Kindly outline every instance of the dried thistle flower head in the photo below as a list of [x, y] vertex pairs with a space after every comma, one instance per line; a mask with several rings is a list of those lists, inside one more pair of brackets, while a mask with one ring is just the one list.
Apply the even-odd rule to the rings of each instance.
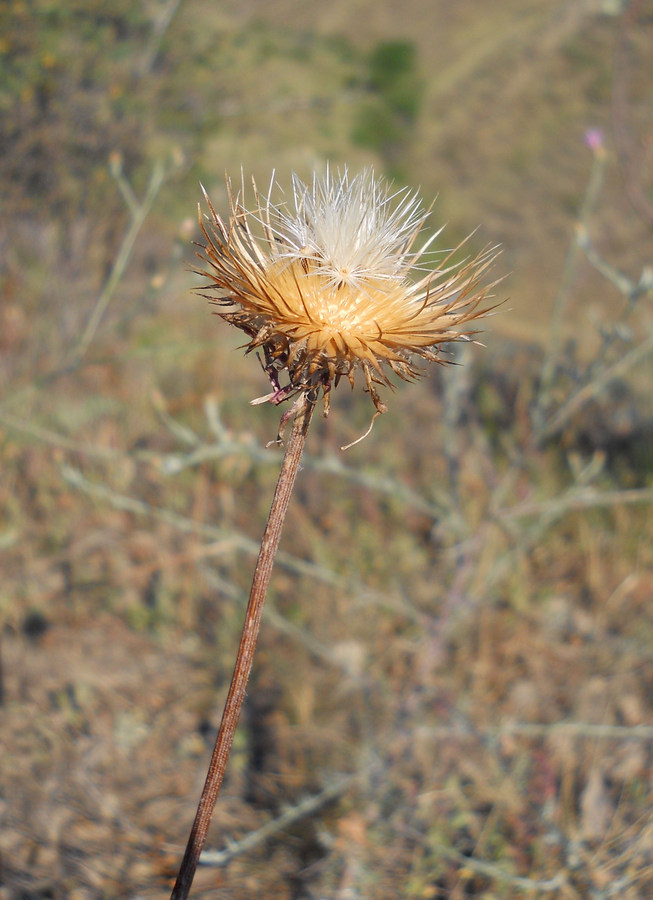
[[[244, 184], [238, 194], [227, 179], [231, 216], [223, 221], [205, 194], [211, 216], [200, 222], [205, 240], [200, 257], [208, 267], [197, 272], [210, 282], [199, 293], [225, 309], [219, 316], [247, 333], [247, 351], [261, 348], [274, 391], [262, 399], [278, 403], [300, 392], [322, 393], [328, 415], [330, 388], [346, 375], [353, 388], [356, 370], [361, 370], [378, 413], [386, 411], [375, 385], [390, 385], [389, 371], [408, 381], [419, 376], [418, 358], [445, 364], [441, 351], [443, 343], [468, 339], [472, 333], [464, 326], [489, 311], [483, 304], [492, 286], [483, 281], [496, 253], [492, 248], [459, 265], [451, 262], [459, 247], [449, 252], [431, 269], [424, 265], [436, 232], [419, 250], [413, 247], [427, 217], [417, 195], [406, 189], [395, 192], [370, 169], [351, 177], [347, 169], [334, 175], [329, 169], [307, 185], [293, 175], [291, 199], [273, 202], [274, 176], [266, 196], [261, 196], [254, 185], [255, 206], [249, 210], [244, 207]], [[278, 374], [286, 371], [289, 384], [281, 387]]]

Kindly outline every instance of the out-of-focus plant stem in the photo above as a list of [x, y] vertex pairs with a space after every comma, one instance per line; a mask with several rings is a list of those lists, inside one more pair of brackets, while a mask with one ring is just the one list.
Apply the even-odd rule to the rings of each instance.
[[[150, 211], [165, 178], [165, 165], [160, 161], [156, 161], [153, 167], [144, 199], [141, 203], [129, 202], [123, 187], [122, 192], [131, 210], [132, 220], [111, 270], [109, 277], [95, 305], [84, 332], [71, 354], [67, 364], [75, 365], [82, 359], [94, 337], [98, 327], [129, 260], [137, 237]], [[120, 171], [116, 173], [120, 184], [124, 179]]]
[[157, 196], [171, 168], [159, 159], [153, 165], [143, 201], [138, 201], [122, 170], [122, 163], [118, 160], [110, 160], [109, 171], [116, 181], [121, 194], [131, 214], [131, 221], [105, 283], [97, 299], [84, 331], [75, 345], [55, 367], [35, 378], [28, 384], [0, 400], [0, 410], [9, 410], [23, 405], [27, 396], [73, 371], [80, 365], [92, 342], [103, 317], [123, 276], [133, 252], [137, 238], [153, 206]]
[[[543, 364], [538, 395], [534, 411], [534, 430], [537, 440], [540, 440], [546, 418], [549, 411], [555, 378], [556, 366], [560, 357], [561, 349], [563, 313], [577, 270], [581, 250], [575, 233], [569, 246], [558, 291], [555, 298], [551, 322], [551, 330], [547, 346], [548, 350]], [[604, 177], [606, 157], [602, 151], [595, 154], [589, 181], [578, 215], [578, 224], [586, 229], [588, 220], [599, 196]]]

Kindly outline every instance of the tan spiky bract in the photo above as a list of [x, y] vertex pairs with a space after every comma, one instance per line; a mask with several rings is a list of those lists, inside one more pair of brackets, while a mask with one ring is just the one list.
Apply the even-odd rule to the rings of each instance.
[[[218, 315], [248, 335], [247, 350], [262, 349], [274, 391], [263, 399], [277, 403], [300, 392], [323, 393], [327, 415], [330, 388], [346, 375], [353, 388], [356, 369], [362, 370], [367, 388], [379, 413], [386, 410], [374, 385], [390, 385], [390, 371], [407, 381], [419, 376], [418, 358], [441, 363], [448, 362], [441, 354], [443, 344], [470, 338], [467, 324], [489, 312], [484, 303], [492, 286], [483, 282], [497, 251], [488, 248], [470, 261], [451, 263], [460, 248], [449, 251], [430, 269], [426, 265], [436, 233], [417, 251], [413, 247], [430, 211], [424, 211], [416, 194], [406, 189], [395, 192], [369, 169], [351, 177], [347, 170], [334, 174], [328, 169], [308, 185], [293, 175], [292, 197], [273, 203], [273, 193], [280, 192], [273, 178], [266, 196], [259, 193], [254, 185], [255, 206], [248, 210], [244, 205], [244, 183], [237, 194], [227, 179], [230, 215], [226, 221], [218, 215], [205, 194], [209, 210], [208, 222], [199, 216], [205, 240], [200, 257], [208, 266], [197, 272], [209, 280], [199, 293], [226, 309]], [[285, 370], [289, 383], [281, 388], [278, 377]]]

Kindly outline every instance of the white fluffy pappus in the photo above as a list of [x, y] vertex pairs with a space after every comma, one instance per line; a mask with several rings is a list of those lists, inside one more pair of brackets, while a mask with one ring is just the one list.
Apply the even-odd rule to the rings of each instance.
[[[415, 242], [428, 217], [416, 192], [393, 189], [370, 169], [351, 177], [347, 169], [334, 173], [328, 168], [323, 175], [315, 174], [309, 185], [293, 174], [291, 200], [285, 198], [273, 176], [266, 195], [261, 195], [254, 184], [255, 207], [244, 207], [245, 188], [237, 194], [227, 179], [230, 214], [226, 220], [218, 216], [205, 192], [209, 211], [208, 224], [199, 213], [204, 240], [198, 255], [206, 267], [195, 271], [209, 281], [199, 292], [224, 309], [218, 315], [248, 334], [247, 350], [261, 349], [275, 391], [265, 398], [277, 403], [302, 391], [322, 392], [328, 414], [330, 388], [346, 375], [353, 388], [356, 370], [362, 370], [368, 390], [379, 413], [385, 410], [375, 385], [391, 385], [387, 369], [407, 381], [419, 376], [416, 358], [446, 364], [440, 352], [444, 343], [468, 339], [473, 333], [463, 326], [490, 311], [483, 305], [494, 285], [485, 283], [486, 273], [496, 256], [496, 248], [487, 248], [470, 260], [451, 262], [461, 247], [447, 252], [431, 269], [426, 265], [427, 253], [439, 231], [415, 251]], [[281, 388], [278, 374], [286, 371], [289, 383]]]

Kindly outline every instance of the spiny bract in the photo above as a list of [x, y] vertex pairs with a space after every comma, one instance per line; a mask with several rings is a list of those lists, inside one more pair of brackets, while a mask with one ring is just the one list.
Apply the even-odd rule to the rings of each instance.
[[[356, 369], [360, 369], [378, 412], [386, 410], [374, 385], [390, 385], [388, 368], [405, 381], [419, 376], [416, 357], [445, 364], [440, 352], [443, 343], [467, 339], [473, 333], [462, 327], [489, 311], [482, 305], [493, 285], [482, 282], [496, 254], [495, 248], [486, 249], [470, 262], [450, 264], [459, 247], [447, 253], [434, 268], [425, 268], [426, 254], [439, 231], [416, 250], [412, 249], [428, 215], [416, 194], [407, 189], [394, 191], [370, 169], [351, 177], [347, 169], [334, 175], [328, 168], [323, 176], [315, 175], [309, 186], [293, 174], [291, 199], [285, 200], [273, 177], [267, 195], [261, 196], [254, 185], [255, 206], [248, 210], [243, 206], [244, 184], [238, 194], [227, 179], [230, 215], [226, 222], [216, 213], [205, 191], [209, 211], [208, 224], [199, 216], [205, 242], [198, 256], [209, 266], [197, 272], [210, 282], [199, 293], [226, 309], [218, 315], [248, 334], [247, 350], [262, 349], [274, 391], [262, 399], [278, 403], [300, 392], [323, 393], [327, 415], [330, 388], [346, 375], [353, 388]], [[277, 379], [286, 370], [289, 384], [282, 387]], [[281, 202], [273, 202], [273, 193], [281, 193]]]

